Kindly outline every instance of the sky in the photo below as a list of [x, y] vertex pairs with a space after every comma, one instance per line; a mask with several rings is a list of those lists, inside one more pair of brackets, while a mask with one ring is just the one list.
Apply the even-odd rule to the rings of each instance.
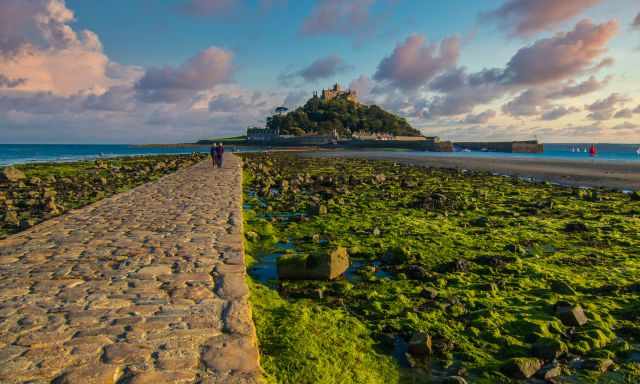
[[517, 140], [537, 138], [543, 142], [589, 142], [640, 143], [640, 1], [632, 0], [199, 0], [0, 0], [0, 143], [173, 143], [243, 134], [248, 126], [261, 126], [276, 107], [297, 108], [316, 91], [338, 83], [357, 91], [362, 103], [378, 105], [403, 117], [426, 135], [451, 140]]

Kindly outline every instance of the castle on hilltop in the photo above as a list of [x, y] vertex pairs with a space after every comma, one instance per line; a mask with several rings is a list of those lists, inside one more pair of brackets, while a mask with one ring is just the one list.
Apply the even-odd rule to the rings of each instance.
[[[342, 90], [341, 86], [337, 82], [332, 89], [323, 89], [321, 99], [327, 101], [340, 98], [346, 99], [346, 100], [357, 103], [358, 102], [357, 91], [349, 89], [347, 90]], [[314, 97], [317, 97], [317, 92], [314, 92]]]

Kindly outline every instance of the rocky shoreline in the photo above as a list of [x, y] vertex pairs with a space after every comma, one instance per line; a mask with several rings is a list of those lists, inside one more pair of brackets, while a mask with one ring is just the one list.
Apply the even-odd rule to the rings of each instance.
[[[640, 331], [638, 313], [640, 196], [602, 189], [587, 190], [501, 177], [478, 171], [428, 168], [389, 161], [335, 158], [313, 158], [284, 154], [245, 154], [245, 210], [247, 250], [257, 266], [283, 257], [288, 269], [281, 279], [254, 282], [254, 316], [267, 372], [283, 382], [303, 382], [309, 377], [291, 372], [292, 365], [302, 372], [331, 366], [341, 374], [340, 382], [350, 383], [366, 369], [369, 383], [406, 382], [489, 383], [531, 380], [542, 382], [633, 382], [640, 379]], [[299, 276], [310, 268], [304, 263], [292, 274], [290, 260], [309, 260], [308, 256], [345, 248], [352, 262], [348, 272], [334, 280], [317, 280], [312, 270], [304, 281]], [[326, 319], [345, 318], [358, 333], [361, 343], [352, 342], [347, 330]], [[290, 329], [305, 340], [292, 341], [273, 329]], [[309, 313], [304, 321], [295, 316], [279, 317], [280, 312]], [[295, 356], [310, 354], [316, 359], [299, 361], [288, 350], [296, 350]], [[347, 356], [339, 364], [327, 358], [336, 354]], [[277, 311], [260, 303], [266, 298], [277, 305]], [[340, 349], [324, 340], [342, 339]], [[356, 356], [366, 356], [376, 361], [361, 363]], [[319, 330], [314, 333], [295, 331], [303, 327]], [[316, 318], [314, 313], [324, 313], [326, 317]]]
[[38, 223], [66, 212], [92, 203], [143, 184], [192, 165], [205, 158], [204, 154], [195, 153], [190, 155], [161, 155], [115, 158], [63, 163], [51, 163], [29, 164], [7, 167], [0, 169], [0, 229], [0, 238], [29, 228]]

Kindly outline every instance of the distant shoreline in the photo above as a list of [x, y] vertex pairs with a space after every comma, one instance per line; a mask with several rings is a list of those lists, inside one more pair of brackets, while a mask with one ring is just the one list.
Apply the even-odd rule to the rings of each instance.
[[460, 156], [434, 157], [404, 156], [392, 153], [368, 151], [341, 151], [339, 152], [311, 153], [307, 156], [359, 158], [375, 160], [388, 160], [403, 163], [430, 167], [443, 168], [465, 169], [526, 178], [530, 178], [536, 181], [547, 181], [573, 187], [601, 187], [619, 190], [640, 190], [640, 162], [630, 162], [610, 160], [606, 161], [591, 161], [563, 159], [500, 158], [465, 157]]

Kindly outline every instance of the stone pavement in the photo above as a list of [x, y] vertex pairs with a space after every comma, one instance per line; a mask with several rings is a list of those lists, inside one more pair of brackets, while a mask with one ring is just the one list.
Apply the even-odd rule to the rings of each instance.
[[154, 383], [254, 383], [260, 381], [259, 355], [248, 300], [242, 240], [242, 212], [241, 159], [228, 154], [224, 169], [213, 169], [207, 161], [132, 190], [48, 221], [0, 242], [0, 383]]

